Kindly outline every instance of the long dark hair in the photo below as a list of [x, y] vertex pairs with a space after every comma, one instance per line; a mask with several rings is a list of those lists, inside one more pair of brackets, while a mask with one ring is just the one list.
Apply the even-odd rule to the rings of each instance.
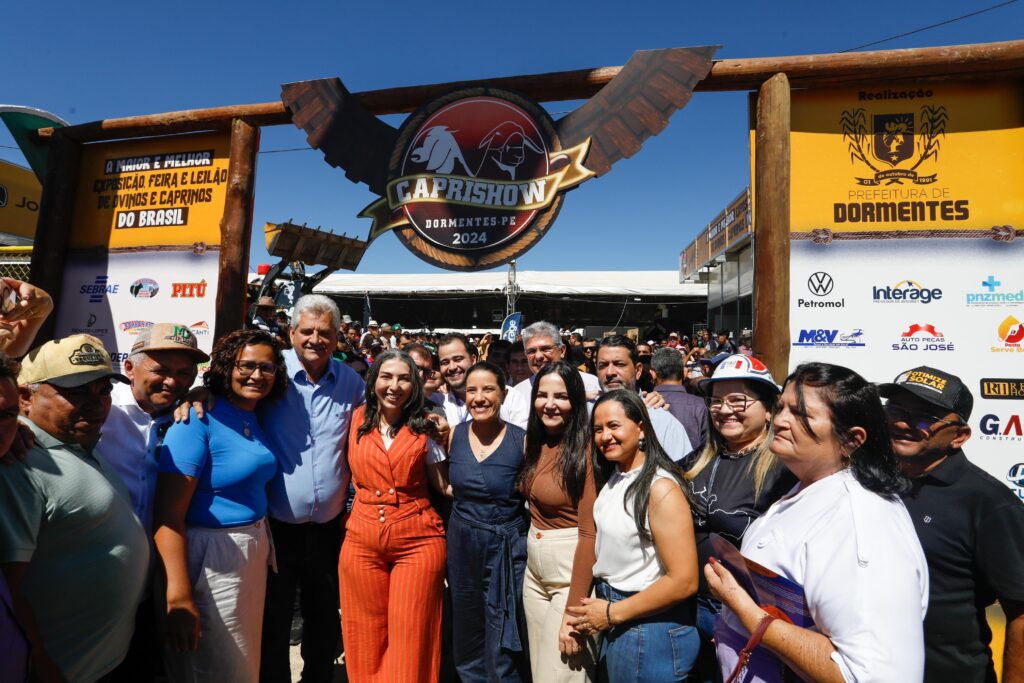
[[215, 396], [232, 397], [234, 393], [231, 388], [232, 373], [239, 354], [245, 347], [263, 345], [272, 349], [275, 363], [277, 367], [272, 388], [263, 401], [276, 401], [284, 395], [287, 386], [288, 376], [282, 352], [276, 339], [267, 332], [258, 329], [234, 331], [216, 340], [212, 348], [210, 364], [203, 377], [203, 385]]
[[[591, 417], [590, 429], [593, 436], [594, 420], [598, 407], [607, 402], [614, 401], [621, 405], [628, 419], [640, 425], [644, 431], [644, 462], [637, 477], [626, 489], [624, 497], [624, 507], [628, 512], [628, 503], [632, 500], [634, 520], [640, 537], [649, 542], [653, 540], [647, 526], [647, 520], [651, 489], [658, 469], [663, 469], [671, 475], [688, 501], [692, 505], [689, 487], [684, 484], [684, 476], [680, 467], [666, 454], [655, 433], [646, 407], [637, 393], [626, 389], [618, 389], [604, 394], [596, 401]], [[592, 449], [595, 477], [599, 489], [606, 483], [615, 470], [616, 464], [607, 460], [594, 442]]]
[[436, 425], [425, 416], [423, 390], [417, 367], [411, 357], [402, 350], [389, 350], [380, 354], [371, 365], [367, 374], [365, 388], [365, 411], [363, 423], [358, 427], [356, 438], [357, 442], [366, 434], [378, 429], [379, 421], [379, 406], [375, 390], [375, 386], [383, 364], [391, 360], [399, 360], [407, 366], [412, 380], [412, 391], [401, 412], [399, 423], [391, 426], [389, 437], [394, 438], [402, 426], [407, 426], [415, 434], [425, 434], [436, 437]]
[[850, 468], [853, 475], [863, 487], [885, 498], [892, 498], [910, 490], [910, 482], [901, 472], [897, 458], [892, 449], [888, 427], [877, 388], [851, 369], [841, 366], [823, 363], [808, 363], [798, 366], [787, 379], [784, 388], [792, 383], [796, 392], [799, 411], [797, 416], [806, 432], [819, 442], [822, 438], [813, 432], [805, 411], [804, 386], [818, 389], [830, 412], [833, 436], [841, 444], [850, 445], [850, 429], [858, 425], [868, 433], [865, 441], [850, 454]]
[[519, 478], [519, 489], [526, 495], [526, 488], [534, 475], [540, 456], [542, 444], [546, 441], [547, 433], [535, 408], [537, 393], [542, 378], [550, 374], [557, 374], [565, 384], [572, 411], [560, 439], [558, 455], [554, 470], [559, 473], [558, 482], [560, 487], [571, 499], [574, 506], [578, 505], [586, 484], [587, 456], [591, 432], [587, 410], [586, 393], [578, 371], [565, 361], [557, 361], [546, 366], [538, 372], [532, 388], [523, 464]]

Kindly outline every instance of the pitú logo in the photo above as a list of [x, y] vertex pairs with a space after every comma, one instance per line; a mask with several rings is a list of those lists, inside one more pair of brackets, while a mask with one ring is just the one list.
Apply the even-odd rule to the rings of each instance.
[[1024, 428], [1020, 415], [1016, 414], [1007, 415], [987, 414], [980, 419], [979, 424], [982, 440], [1017, 441], [1024, 441]]
[[503, 253], [492, 265], [502, 263], [523, 252], [539, 238], [558, 214], [562, 193], [595, 175], [583, 165], [591, 141], [562, 151], [551, 117], [539, 106], [516, 94], [487, 88], [487, 96], [475, 89], [454, 93], [429, 104], [405, 122], [399, 134], [384, 197], [366, 208], [360, 215], [374, 220], [369, 239], [395, 228], [400, 239], [418, 255], [445, 267], [457, 267], [458, 260], [447, 259], [436, 250], [467, 255], [474, 261], [466, 269], [478, 267], [485, 254]]
[[133, 320], [121, 322], [119, 327], [125, 334], [136, 335], [143, 330], [153, 326], [153, 323], [149, 321]]
[[129, 291], [132, 296], [138, 298], [154, 298], [159, 291], [159, 286], [157, 282], [148, 278], [141, 278], [134, 281], [129, 287]]
[[851, 347], [864, 347], [863, 334], [863, 329], [857, 328], [841, 334], [839, 329], [800, 329], [797, 341], [793, 342], [793, 346], [800, 347], [821, 347], [828, 348]]
[[967, 292], [966, 297], [966, 305], [971, 306], [1008, 306], [1024, 304], [1024, 289], [1009, 292], [997, 291], [1002, 288], [1003, 282], [991, 274], [986, 279], [978, 283], [988, 291]]
[[920, 303], [927, 304], [942, 298], [944, 292], [938, 288], [926, 288], [916, 281], [907, 279], [899, 282], [893, 286], [872, 286], [872, 300], [877, 303]]
[[84, 284], [80, 286], [80, 294], [88, 294], [88, 303], [101, 303], [104, 297], [115, 294], [119, 291], [119, 285], [110, 283], [108, 275], [105, 274], [96, 276], [93, 284]]
[[949, 340], [933, 324], [927, 323], [923, 324], [915, 323], [908, 326], [907, 330], [902, 332], [899, 340], [891, 345], [892, 351], [955, 351], [955, 344]]

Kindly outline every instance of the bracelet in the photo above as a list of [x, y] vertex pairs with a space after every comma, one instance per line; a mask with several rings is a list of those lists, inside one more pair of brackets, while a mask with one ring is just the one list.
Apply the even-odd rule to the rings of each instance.
[[609, 629], [613, 626], [612, 620], [610, 614], [611, 601], [606, 602], [606, 617]]

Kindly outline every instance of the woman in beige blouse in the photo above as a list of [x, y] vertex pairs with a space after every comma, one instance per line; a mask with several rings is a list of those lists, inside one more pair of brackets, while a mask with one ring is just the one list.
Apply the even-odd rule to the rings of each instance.
[[532, 524], [527, 537], [527, 566], [524, 581], [523, 599], [529, 637], [533, 682], [540, 683], [594, 680], [594, 653], [592, 641], [569, 626], [566, 605], [580, 605], [580, 598], [590, 595], [595, 554], [595, 532], [593, 513], [596, 488], [589, 456], [590, 440], [586, 395], [579, 373], [566, 362], [560, 361], [548, 365], [539, 372], [532, 391], [532, 409], [529, 417], [521, 482], [523, 492], [529, 503]]

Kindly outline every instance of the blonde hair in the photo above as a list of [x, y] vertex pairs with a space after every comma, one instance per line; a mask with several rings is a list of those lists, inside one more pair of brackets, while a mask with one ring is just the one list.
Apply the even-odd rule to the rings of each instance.
[[[772, 423], [776, 412], [776, 402], [773, 397], [768, 397], [755, 390], [759, 396], [757, 400], [765, 405], [768, 413], [766, 427], [761, 443], [749, 454], [745, 456], [747, 462], [746, 473], [753, 476], [754, 482], [754, 497], [755, 501], [760, 497], [766, 480], [776, 462], [776, 456], [771, 452], [770, 447], [774, 434]], [[726, 451], [724, 440], [718, 432], [712, 427], [711, 433], [705, 446], [700, 455], [694, 463], [684, 474], [686, 481], [691, 481], [699, 475], [721, 453]]]

